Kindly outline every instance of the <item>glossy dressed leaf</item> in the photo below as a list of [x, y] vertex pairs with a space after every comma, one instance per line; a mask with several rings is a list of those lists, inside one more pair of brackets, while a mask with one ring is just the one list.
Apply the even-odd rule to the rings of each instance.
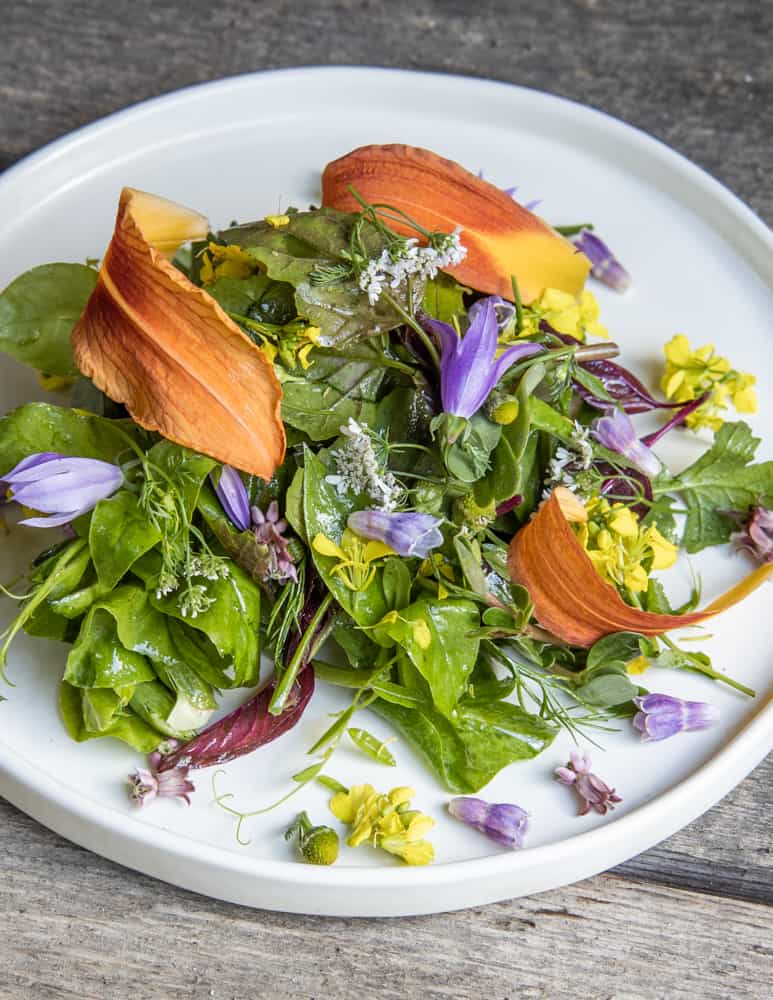
[[84, 265], [68, 263], [54, 263], [35, 267], [19, 276], [0, 293], [0, 350], [19, 361], [48, 373], [61, 376], [74, 376], [79, 373], [73, 357], [70, 339], [73, 327], [83, 311], [97, 281], [97, 271]]
[[120, 688], [154, 680], [156, 676], [148, 660], [141, 654], [125, 648], [118, 639], [115, 619], [105, 609], [93, 608], [83, 621], [79, 634], [68, 656], [63, 679], [73, 686], [83, 688]]
[[446, 323], [451, 324], [453, 320], [465, 315], [464, 294], [470, 290], [448, 275], [440, 272], [433, 278], [428, 280], [425, 287], [423, 302], [423, 309], [429, 316]]
[[0, 418], [0, 475], [9, 471], [24, 458], [34, 453], [55, 452], [70, 456], [94, 458], [113, 463], [127, 452], [127, 442], [121, 431], [137, 440], [143, 437], [141, 430], [129, 420], [113, 421], [95, 415], [45, 403], [27, 403]]
[[98, 578], [109, 589], [116, 586], [136, 561], [160, 541], [161, 534], [148, 520], [147, 514], [141, 509], [137, 494], [124, 490], [120, 490], [111, 497], [98, 503], [93, 511], [89, 527], [89, 546]]
[[[145, 656], [151, 663], [154, 671], [167, 688], [182, 696], [197, 709], [212, 710], [217, 706], [211, 685], [203, 678], [214, 673], [203, 652], [194, 645], [186, 642], [181, 650], [176, 641], [179, 632], [173, 633], [171, 627], [179, 623], [156, 610], [152, 605], [147, 591], [138, 586], [124, 585], [115, 590], [98, 605], [113, 617], [120, 642], [125, 648]], [[231, 686], [226, 677], [225, 687]]]
[[540, 740], [532, 737], [530, 741], [516, 737], [498, 726], [472, 718], [464, 718], [453, 723], [438, 712], [428, 708], [411, 709], [379, 699], [369, 707], [393, 725], [403, 737], [422, 757], [448, 791], [457, 794], [470, 794], [478, 791], [491, 781], [498, 772], [513, 762], [532, 758], [549, 744], [556, 732]]
[[398, 620], [379, 627], [379, 634], [383, 632], [400, 645], [416, 669], [429, 686], [435, 706], [445, 715], [450, 715], [466, 688], [478, 656], [479, 640], [471, 635], [481, 625], [476, 606], [469, 601], [452, 599], [438, 601], [422, 598], [400, 611]]
[[193, 705], [181, 694], [177, 692], [173, 693], [162, 683], [156, 681], [138, 685], [133, 692], [128, 705], [137, 715], [164, 735], [177, 739], [189, 739], [197, 729], [207, 722], [212, 712], [211, 708], [202, 709]]
[[[141, 753], [148, 753], [157, 748], [162, 738], [158, 731], [150, 726], [128, 709], [120, 707], [120, 699], [116, 698], [116, 709], [107, 725], [101, 730], [90, 729], [87, 722], [94, 722], [94, 711], [91, 701], [95, 693], [82, 690], [63, 681], [60, 687], [59, 707], [61, 715], [67, 730], [72, 739], [81, 742], [96, 738], [111, 737], [121, 740]], [[103, 694], [114, 695], [112, 691], [107, 691]], [[84, 719], [84, 702], [86, 710]]]
[[289, 425], [305, 432], [313, 442], [328, 440], [339, 435], [341, 426], [351, 418], [372, 426], [376, 413], [375, 405], [384, 379], [385, 369], [375, 363], [379, 350], [375, 347], [362, 345], [362, 354], [373, 353], [373, 360], [351, 360], [318, 352], [314, 363], [299, 380], [292, 379], [284, 383], [283, 418]]
[[247, 574], [237, 566], [230, 565], [227, 576], [213, 581], [196, 578], [206, 589], [206, 595], [214, 599], [212, 604], [193, 619], [182, 616], [176, 593], [158, 598], [154, 592], [150, 594], [150, 602], [156, 609], [202, 633], [210, 640], [224, 663], [224, 669], [231, 687], [244, 687], [256, 685], [258, 679], [259, 667], [260, 591]]
[[604, 637], [595, 643], [588, 652], [586, 663], [586, 670], [614, 661], [625, 663], [641, 654], [640, 645], [645, 638], [639, 634], [631, 632], [618, 632]]

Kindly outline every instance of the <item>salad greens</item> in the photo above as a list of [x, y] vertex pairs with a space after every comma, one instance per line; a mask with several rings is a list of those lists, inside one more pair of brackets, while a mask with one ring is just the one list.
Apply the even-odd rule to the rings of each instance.
[[[18, 615], [3, 637], [0, 666], [8, 679], [10, 642], [20, 630], [67, 644], [60, 694], [61, 715], [73, 740], [115, 737], [144, 752], [191, 739], [138, 780], [136, 796], [189, 793], [188, 782], [167, 793], [157, 782], [179, 766], [197, 767], [249, 752], [293, 726], [312, 698], [313, 679], [350, 689], [354, 701], [313, 748], [326, 761], [345, 732], [362, 752], [388, 766], [396, 762], [386, 745], [350, 720], [365, 708], [379, 715], [418, 753], [448, 791], [466, 794], [482, 789], [501, 769], [544, 752], [561, 729], [597, 731], [634, 717], [647, 690], [638, 683], [649, 662], [724, 678], [701, 653], [685, 653], [670, 640], [609, 628], [585, 648], [543, 628], [526, 580], [512, 580], [507, 548], [553, 491], [570, 490], [581, 513], [573, 519], [577, 547], [628, 605], [650, 613], [675, 614], [654, 571], [672, 566], [681, 547], [692, 554], [739, 534], [763, 561], [761, 512], [773, 506], [773, 462], [753, 463], [758, 440], [743, 421], [721, 423], [729, 401], [748, 412], [751, 382], [707, 349], [672, 348], [660, 402], [614, 358], [618, 347], [604, 340], [594, 296], [550, 288], [522, 303], [514, 276], [512, 300], [480, 293], [451, 275], [467, 253], [463, 234], [430, 231], [393, 208], [360, 201], [360, 212], [321, 208], [232, 227], [177, 254], [175, 268], [210, 297], [267, 358], [280, 385], [287, 452], [268, 482], [144, 429], [77, 372], [69, 337], [97, 282], [97, 271], [77, 264], [48, 264], [25, 273], [0, 294], [0, 350], [44, 373], [74, 380], [73, 407], [29, 402], [0, 419], [0, 477], [8, 494], [36, 524], [67, 524], [67, 535], [35, 559]], [[715, 442], [688, 468], [674, 476], [634, 430], [629, 415], [661, 407], [695, 427], [717, 424]], [[274, 658], [275, 677], [235, 713], [203, 730], [224, 689], [257, 687], [261, 648]], [[302, 844], [319, 829], [305, 820], [291, 828]], [[606, 246], [595, 237], [585, 240], [593, 263]], [[319, 764], [295, 778], [303, 784], [320, 774]]]

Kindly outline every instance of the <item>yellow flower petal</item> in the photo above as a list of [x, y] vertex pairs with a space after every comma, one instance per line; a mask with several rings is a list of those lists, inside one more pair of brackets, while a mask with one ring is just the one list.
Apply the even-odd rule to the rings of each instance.
[[638, 521], [635, 514], [628, 508], [622, 508], [616, 509], [612, 508], [614, 512], [608, 523], [612, 531], [621, 536], [629, 538], [633, 538], [637, 536], [639, 532], [639, 528]]
[[337, 792], [330, 801], [329, 806], [334, 815], [343, 822], [349, 824], [353, 823], [359, 809], [365, 805], [376, 793], [374, 787], [368, 784], [355, 785], [347, 792]]
[[343, 549], [322, 533], [318, 533], [312, 541], [312, 547], [322, 555], [348, 561], [348, 556]]
[[653, 553], [652, 569], [659, 570], [670, 568], [676, 561], [678, 557], [678, 548], [662, 535], [654, 525], [647, 530], [646, 539]]
[[383, 557], [395, 554], [394, 550], [383, 542], [375, 540], [372, 540], [367, 542], [364, 548], [364, 562], [369, 563]]
[[265, 221], [274, 228], [279, 228], [288, 225], [290, 221], [290, 217], [285, 214], [274, 214], [265, 216]]
[[650, 667], [650, 661], [644, 656], [638, 656], [628, 662], [626, 668], [628, 673], [634, 675], [639, 675], [644, 673]]

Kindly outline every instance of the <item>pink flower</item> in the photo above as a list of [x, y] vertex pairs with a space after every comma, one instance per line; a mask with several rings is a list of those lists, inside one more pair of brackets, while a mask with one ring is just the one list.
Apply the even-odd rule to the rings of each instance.
[[585, 815], [592, 809], [602, 815], [614, 808], [614, 804], [623, 801], [613, 789], [591, 772], [591, 761], [588, 754], [583, 754], [578, 751], [571, 751], [570, 759], [566, 766], [557, 768], [554, 773], [560, 782], [568, 786], [573, 786], [581, 801], [580, 815]]

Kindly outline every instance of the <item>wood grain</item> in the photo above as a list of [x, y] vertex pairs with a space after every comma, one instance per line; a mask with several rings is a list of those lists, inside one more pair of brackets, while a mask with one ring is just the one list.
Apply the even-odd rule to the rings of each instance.
[[[541, 896], [454, 914], [397, 921], [347, 921], [268, 914], [208, 900], [139, 876], [71, 845], [0, 801], [0, 1000], [214, 998], [492, 997], [523, 1000], [681, 998], [768, 998], [773, 972], [773, 870], [769, 840], [773, 762], [768, 760], [715, 809], [663, 844], [606, 875]], [[629, 0], [578, 0], [549, 4], [541, 0], [422, 0], [323, 0], [312, 5], [280, 0], [174, 0], [103, 4], [101, 0], [29, 1], [3, 5], [0, 59], [0, 168], [63, 133], [143, 98], [207, 79], [258, 69], [307, 64], [354, 63], [443, 70], [513, 81], [589, 103], [653, 133], [710, 170], [768, 220], [773, 220], [771, 143], [773, 3], [748, 0], [719, 4], [682, 0], [666, 5]]]

